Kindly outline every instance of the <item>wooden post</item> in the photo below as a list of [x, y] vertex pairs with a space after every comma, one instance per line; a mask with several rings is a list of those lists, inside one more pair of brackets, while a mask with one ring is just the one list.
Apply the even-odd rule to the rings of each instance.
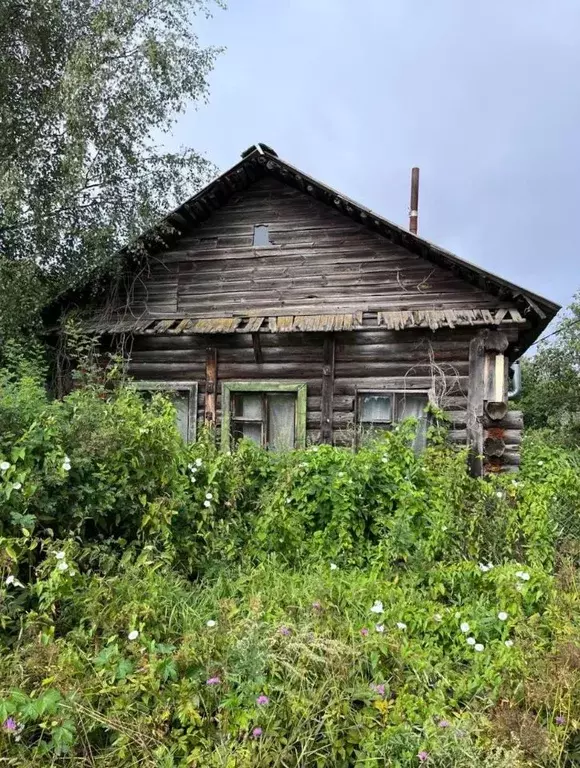
[[258, 332], [256, 332], [251, 334], [255, 362], [260, 365], [263, 363], [263, 356], [262, 352], [260, 336]]
[[217, 398], [217, 349], [214, 347], [208, 347], [206, 351], [206, 371], [205, 414], [205, 425], [211, 428], [215, 428], [216, 424]]
[[327, 335], [324, 340], [323, 351], [322, 379], [321, 402], [321, 416], [320, 439], [322, 443], [332, 444], [333, 424], [333, 402], [334, 380], [335, 356], [335, 339], [333, 335]]
[[471, 340], [469, 350], [469, 369], [467, 411], [467, 439], [469, 450], [469, 461], [471, 474], [477, 477], [482, 476], [483, 472], [482, 456], [483, 452], [483, 419], [484, 413], [485, 367], [485, 330], [481, 332]]

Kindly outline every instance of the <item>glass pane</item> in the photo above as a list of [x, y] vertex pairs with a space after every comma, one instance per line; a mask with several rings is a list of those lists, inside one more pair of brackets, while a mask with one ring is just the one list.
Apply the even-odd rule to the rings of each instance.
[[392, 421], [392, 399], [390, 395], [372, 394], [361, 395], [360, 402], [360, 418], [361, 422], [372, 423], [376, 421], [381, 422], [388, 422]]
[[262, 425], [260, 422], [254, 423], [246, 423], [234, 422], [232, 433], [235, 441], [239, 440], [243, 438], [249, 439], [261, 446], [262, 440]]
[[287, 450], [294, 448], [295, 438], [295, 406], [296, 398], [293, 393], [272, 393], [268, 395], [268, 445], [271, 450]]
[[262, 419], [262, 393], [239, 393], [235, 395], [234, 402], [234, 412], [235, 416], [241, 418]]
[[397, 421], [403, 421], [408, 418], [413, 417], [419, 419], [419, 423], [414, 446], [417, 452], [422, 451], [426, 446], [426, 436], [428, 424], [428, 418], [424, 410], [428, 403], [428, 397], [425, 393], [416, 394], [405, 393], [397, 396]]
[[268, 225], [256, 225], [254, 227], [253, 246], [263, 246], [270, 245]]
[[189, 436], [189, 393], [183, 392], [175, 392], [172, 398], [174, 406], [176, 410], [176, 423], [178, 430], [184, 441], [188, 442]]

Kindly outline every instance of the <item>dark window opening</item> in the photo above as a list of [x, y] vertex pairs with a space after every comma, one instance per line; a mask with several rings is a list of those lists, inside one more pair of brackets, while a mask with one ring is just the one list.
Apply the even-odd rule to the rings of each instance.
[[233, 394], [232, 401], [232, 435], [235, 441], [245, 438], [254, 441], [259, 445], [275, 451], [287, 450], [293, 448], [295, 444], [296, 403], [297, 398], [294, 392], [238, 392]]
[[406, 392], [369, 391], [365, 392], [358, 392], [358, 420], [359, 428], [362, 434], [368, 436], [375, 432], [393, 429], [393, 425], [411, 417], [418, 419], [418, 425], [414, 447], [417, 452], [422, 451], [426, 446], [427, 429], [429, 425], [429, 419], [425, 411], [429, 398], [427, 392], [412, 393]]
[[253, 246], [266, 246], [271, 245], [269, 237], [269, 230], [268, 225], [254, 225], [253, 242]]

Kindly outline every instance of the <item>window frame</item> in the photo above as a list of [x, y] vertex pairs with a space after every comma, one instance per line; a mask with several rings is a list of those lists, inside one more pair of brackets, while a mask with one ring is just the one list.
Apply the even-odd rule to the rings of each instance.
[[152, 381], [132, 380], [130, 384], [133, 388], [141, 391], [160, 392], [184, 392], [188, 393], [189, 400], [188, 405], [188, 416], [187, 443], [191, 443], [195, 442], [197, 435], [197, 415], [198, 393], [198, 383], [191, 381]]
[[426, 395], [426, 406], [434, 402], [433, 393], [433, 389], [395, 389], [379, 388], [355, 387], [355, 400], [354, 404], [355, 412], [355, 435], [356, 445], [359, 446], [361, 433], [364, 424], [371, 424], [371, 422], [361, 422], [360, 415], [361, 415], [360, 400], [361, 396], [368, 395], [375, 395], [392, 396], [392, 401], [391, 409], [392, 417], [390, 422], [385, 421], [373, 422], [382, 425], [393, 428], [402, 421], [398, 420], [397, 409], [397, 395]]
[[[296, 394], [294, 433], [294, 448], [304, 448], [306, 443], [307, 391], [307, 385], [303, 382], [277, 381], [238, 381], [222, 383], [222, 410], [221, 433], [221, 449], [227, 451], [231, 449], [232, 441], [231, 426], [236, 419], [232, 415], [232, 395], [239, 393], [257, 393], [261, 394], [290, 392]], [[262, 418], [260, 422], [264, 432], [265, 422]], [[258, 420], [253, 420], [255, 424]]]

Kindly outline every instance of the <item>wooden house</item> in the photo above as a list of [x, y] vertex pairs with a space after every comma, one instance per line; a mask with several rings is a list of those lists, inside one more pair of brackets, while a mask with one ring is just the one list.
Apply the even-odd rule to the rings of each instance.
[[103, 344], [122, 343], [130, 373], [140, 388], [173, 390], [182, 433], [191, 440], [199, 423], [213, 424], [225, 447], [243, 435], [275, 450], [319, 442], [351, 446], [367, 428], [386, 428], [409, 415], [422, 416], [430, 399], [450, 415], [452, 441], [471, 446], [475, 473], [518, 467], [522, 425], [521, 413], [508, 410], [508, 368], [540, 335], [560, 306], [473, 265], [390, 222], [296, 169], [263, 144], [251, 147], [236, 164], [120, 253], [122, 276], [105, 284], [100, 299], [89, 301], [82, 292], [67, 296], [60, 309], [82, 307], [85, 327], [99, 335]]

